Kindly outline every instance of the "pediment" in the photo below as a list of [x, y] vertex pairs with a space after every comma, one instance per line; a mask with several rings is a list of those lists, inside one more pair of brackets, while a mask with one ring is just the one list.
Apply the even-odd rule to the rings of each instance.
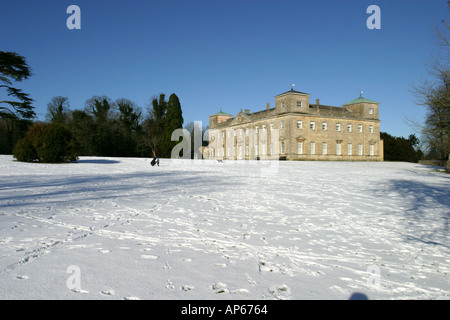
[[252, 122], [252, 120], [247, 115], [242, 112], [241, 112], [237, 114], [235, 118], [231, 121], [230, 126], [243, 124], [246, 123]]

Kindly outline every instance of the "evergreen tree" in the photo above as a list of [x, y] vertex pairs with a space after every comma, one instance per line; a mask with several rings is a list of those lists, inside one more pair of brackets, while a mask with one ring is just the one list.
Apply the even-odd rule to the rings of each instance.
[[414, 149], [419, 145], [419, 141], [414, 134], [410, 135], [407, 139], [402, 137], [396, 137], [384, 132], [380, 132], [380, 136], [384, 143], [384, 161], [394, 161], [417, 162], [421, 157], [423, 153], [419, 150]]
[[82, 155], [95, 155], [94, 144], [94, 132], [95, 128], [94, 121], [93, 117], [86, 112], [82, 110], [74, 110], [71, 114], [71, 120], [69, 123], [69, 127], [71, 131], [74, 136], [75, 149], [77, 154]]
[[137, 146], [141, 133], [142, 135], [141, 116], [142, 113], [135, 103], [127, 99], [122, 98], [117, 100], [116, 103], [118, 107], [119, 112], [119, 116], [117, 122], [118, 128], [120, 132], [120, 136], [118, 137], [121, 141], [119, 142], [121, 147], [120, 153], [124, 156], [133, 156], [138, 155], [137, 150]]
[[13, 86], [14, 82], [20, 82], [31, 77], [31, 72], [25, 58], [13, 52], [6, 52], [0, 51], [0, 88], [6, 90], [6, 94], [9, 98], [0, 99], [0, 117], [4, 131], [0, 144], [3, 150], [0, 150], [0, 153], [11, 153], [14, 144], [26, 131], [31, 124], [31, 119], [35, 118], [35, 112], [33, 111], [32, 100], [27, 94]]
[[104, 96], [102, 97], [94, 96], [86, 102], [86, 110], [90, 112], [93, 116], [94, 123], [93, 130], [93, 147], [94, 155], [103, 156], [111, 156], [116, 154], [115, 150], [117, 146], [114, 142], [115, 133], [113, 132], [110, 119], [111, 101], [108, 97]]
[[167, 110], [164, 123], [164, 129], [163, 134], [161, 140], [161, 149], [162, 157], [170, 157], [172, 149], [179, 141], [172, 141], [171, 138], [173, 132], [177, 129], [182, 129], [184, 120], [183, 119], [181, 105], [179, 99], [174, 93], [170, 95], [169, 100], [167, 104]]
[[55, 122], [56, 123], [46, 124], [36, 123], [27, 133], [24, 138], [18, 141], [14, 149], [14, 156], [17, 160], [27, 162], [37, 161], [45, 163], [57, 163], [76, 160], [76, 155], [74, 151], [73, 137], [69, 129], [65, 125]]

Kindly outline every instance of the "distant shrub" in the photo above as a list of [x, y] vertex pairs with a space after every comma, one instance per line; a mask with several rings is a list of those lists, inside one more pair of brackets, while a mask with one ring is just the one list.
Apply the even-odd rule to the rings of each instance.
[[17, 142], [14, 148], [13, 153], [14, 157], [19, 161], [26, 162], [32, 162], [38, 160], [37, 154], [35, 149], [32, 144], [31, 139], [28, 139], [24, 137]]
[[51, 124], [35, 124], [27, 133], [23, 139], [19, 140], [14, 149], [14, 156], [18, 161], [30, 162], [37, 161], [47, 163], [58, 163], [70, 161], [75, 161], [77, 157], [74, 151], [74, 141], [70, 130], [60, 123], [53, 123]]

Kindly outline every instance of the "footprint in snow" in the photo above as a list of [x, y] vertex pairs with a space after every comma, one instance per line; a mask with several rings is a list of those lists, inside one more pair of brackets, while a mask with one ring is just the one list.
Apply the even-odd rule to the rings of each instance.
[[189, 291], [194, 289], [194, 287], [190, 285], [185, 285], [180, 288], [184, 291]]
[[114, 290], [102, 290], [101, 293], [105, 295], [111, 296], [115, 294]]

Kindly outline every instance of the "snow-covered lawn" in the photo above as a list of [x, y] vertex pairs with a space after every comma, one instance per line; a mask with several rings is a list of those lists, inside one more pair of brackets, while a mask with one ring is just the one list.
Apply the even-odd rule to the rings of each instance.
[[31, 164], [15, 162], [11, 156], [0, 156], [0, 299], [347, 299], [355, 292], [364, 293], [370, 299], [450, 299], [450, 285], [450, 176], [426, 166], [407, 163], [323, 162], [227, 162], [176, 160], [162, 159], [159, 167], [151, 167], [149, 159], [81, 157], [77, 164]]

